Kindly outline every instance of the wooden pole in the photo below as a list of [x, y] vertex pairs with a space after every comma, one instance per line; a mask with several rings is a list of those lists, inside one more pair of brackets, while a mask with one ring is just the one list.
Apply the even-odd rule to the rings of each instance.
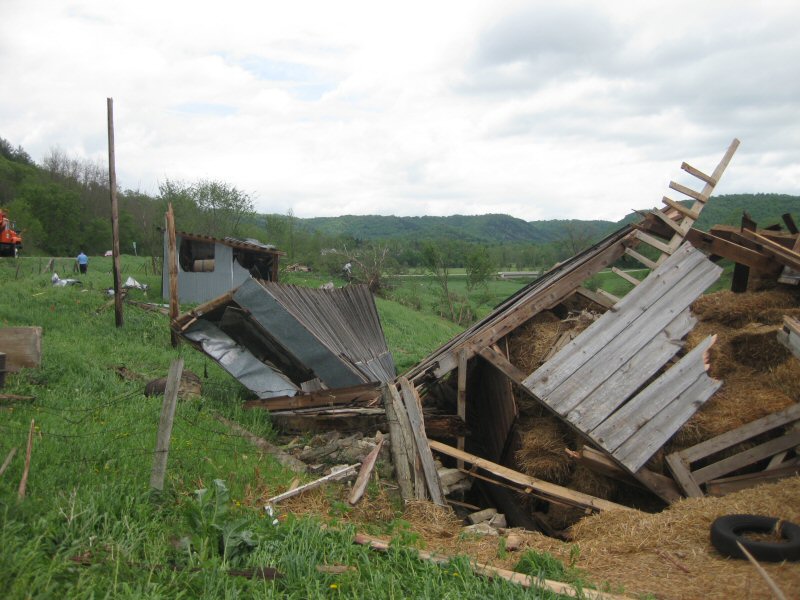
[[[177, 259], [176, 238], [173, 208], [171, 203], [169, 203], [166, 215], [166, 224], [168, 235], [169, 284], [170, 290], [169, 301], [169, 314], [171, 322], [178, 317], [179, 312]], [[171, 329], [171, 342], [173, 347], [177, 347], [178, 343], [178, 336], [176, 332]]]
[[35, 427], [35, 422], [32, 418], [29, 433], [24, 468], [18, 491], [18, 497], [20, 500], [24, 499], [26, 493], [26, 489], [29, 471], [32, 451], [33, 436]]
[[115, 322], [117, 327], [122, 327], [124, 323], [123, 310], [120, 259], [119, 229], [117, 191], [115, 167], [114, 129], [113, 122], [113, 98], [107, 98], [108, 134], [109, 169], [109, 182], [111, 206], [112, 238], [113, 268], [115, 300]]
[[169, 448], [178, 392], [184, 363], [183, 358], [179, 358], [172, 362], [167, 380], [160, 418], [154, 461], [151, 475], [150, 486], [159, 491], [163, 490]]
[[[462, 348], [458, 351], [457, 392], [457, 414], [462, 420], [466, 422], [466, 396], [467, 374], [467, 367], [468, 359], [466, 350]], [[465, 438], [461, 436], [457, 438], [457, 448], [463, 451], [465, 448]], [[464, 462], [460, 459], [457, 463], [457, 468], [464, 469]]]

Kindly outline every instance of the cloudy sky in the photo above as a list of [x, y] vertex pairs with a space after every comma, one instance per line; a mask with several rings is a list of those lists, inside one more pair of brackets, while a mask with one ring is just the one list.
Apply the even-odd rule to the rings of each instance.
[[800, 1], [707, 1], [517, 2], [503, 0], [303, 1], [0, 0], [0, 135], [39, 161], [55, 146], [78, 158], [107, 161], [106, 97], [114, 98], [117, 170], [120, 187], [156, 193], [161, 180], [219, 179], [251, 193], [260, 212], [287, 212], [303, 217], [349, 214], [432, 215], [506, 213], [528, 220], [559, 218], [620, 218], [632, 209], [658, 206], [670, 179], [689, 181], [679, 168], [682, 160], [710, 173], [734, 136], [742, 143], [716, 193], [761, 192], [800, 193]]

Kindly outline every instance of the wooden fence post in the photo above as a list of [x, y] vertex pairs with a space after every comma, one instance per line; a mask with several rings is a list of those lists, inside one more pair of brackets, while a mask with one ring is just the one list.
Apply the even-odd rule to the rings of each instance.
[[118, 207], [116, 184], [115, 161], [114, 131], [113, 118], [113, 98], [107, 98], [108, 138], [109, 164], [109, 182], [111, 206], [113, 266], [115, 299], [115, 323], [118, 328], [123, 326], [123, 305], [120, 260], [119, 230]]
[[26, 494], [26, 489], [29, 472], [32, 450], [33, 436], [35, 428], [35, 422], [32, 418], [31, 422], [27, 446], [25, 462], [22, 476], [18, 490], [18, 499], [23, 500]]
[[160, 418], [150, 486], [159, 491], [163, 490], [169, 448], [178, 392], [184, 363], [183, 358], [177, 358], [171, 365], [166, 385]]

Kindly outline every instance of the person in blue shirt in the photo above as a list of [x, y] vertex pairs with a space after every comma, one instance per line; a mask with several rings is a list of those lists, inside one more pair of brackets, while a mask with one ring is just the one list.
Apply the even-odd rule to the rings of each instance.
[[79, 268], [81, 274], [86, 274], [88, 269], [88, 257], [82, 250], [76, 258]]

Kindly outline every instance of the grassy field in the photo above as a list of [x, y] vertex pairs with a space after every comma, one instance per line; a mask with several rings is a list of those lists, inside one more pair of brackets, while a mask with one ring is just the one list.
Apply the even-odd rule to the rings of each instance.
[[[535, 595], [515, 585], [474, 576], [463, 558], [441, 567], [415, 560], [407, 548], [414, 538], [399, 518], [363, 523], [357, 528], [395, 540], [395, 548], [385, 556], [351, 543], [356, 525], [336, 521], [337, 514], [298, 517], [283, 513], [274, 525], [257, 499], [286, 489], [293, 476], [229, 431], [214, 418], [219, 414], [234, 419], [257, 435], [274, 437], [266, 411], [241, 411], [242, 388], [212, 362], [188, 347], [170, 348], [165, 316], [126, 305], [124, 328], [115, 328], [113, 309], [104, 290], [111, 285], [110, 260], [94, 258], [80, 287], [53, 288], [49, 273], [39, 271], [46, 259], [0, 260], [0, 325], [7, 326], [39, 325], [44, 329], [42, 367], [9, 375], [3, 393], [35, 396], [35, 401], [0, 404], [0, 461], [15, 447], [19, 451], [0, 481], [0, 598], [222, 598], [255, 597], [308, 598], [521, 598]], [[154, 496], [148, 486], [161, 398], [142, 395], [145, 381], [165, 375], [172, 360], [183, 355], [187, 368], [204, 377], [203, 398], [178, 403], [164, 494]], [[459, 328], [390, 301], [378, 302], [387, 336], [400, 364], [410, 364], [447, 339]], [[145, 270], [146, 260], [123, 256], [123, 273], [151, 286], [152, 292], [131, 291], [131, 298], [160, 302], [160, 278]], [[26, 498], [16, 498], [31, 420], [36, 424]], [[233, 576], [231, 569], [272, 566], [284, 575], [276, 581]], [[323, 564], [353, 567], [341, 575], [321, 573], [316, 567]], [[55, 261], [61, 277], [72, 276], [72, 260]], [[123, 380], [115, 370], [123, 365], [131, 375]], [[373, 484], [370, 497], [383, 491]]]

